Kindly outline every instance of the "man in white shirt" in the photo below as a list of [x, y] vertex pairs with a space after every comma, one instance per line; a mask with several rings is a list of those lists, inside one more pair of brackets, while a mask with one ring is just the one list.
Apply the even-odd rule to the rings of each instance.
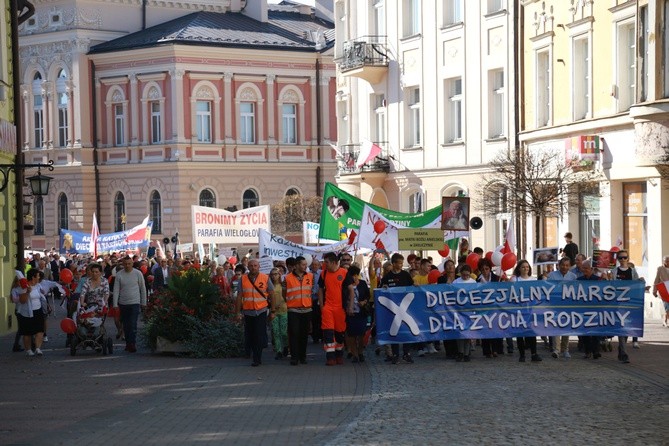
[[[558, 267], [558, 270], [550, 272], [547, 277], [547, 280], [577, 280], [576, 274], [570, 271], [571, 265], [571, 261], [569, 257], [561, 257]], [[551, 336], [552, 352], [552, 358], [557, 359], [561, 354], [564, 359], [568, 359], [571, 357], [569, 351], [569, 336]], [[558, 341], [559, 343], [559, 350], [558, 347]]]

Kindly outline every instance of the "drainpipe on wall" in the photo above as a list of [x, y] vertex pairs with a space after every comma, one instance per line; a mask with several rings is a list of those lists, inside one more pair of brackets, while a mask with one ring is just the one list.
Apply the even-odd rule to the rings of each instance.
[[[524, 27], [523, 22], [524, 10], [519, 2], [513, 2], [514, 6], [514, 60], [517, 61], [515, 70], [516, 72], [514, 86], [514, 91], [516, 107], [514, 107], [514, 124], [515, 128], [514, 143], [516, 156], [520, 155], [520, 142], [519, 133], [524, 126], [523, 111], [520, 99], [522, 94], [522, 88], [524, 76], [523, 67], [524, 63], [523, 50]], [[522, 217], [518, 204], [515, 209], [516, 239], [518, 241], [517, 252], [520, 258], [524, 258], [526, 250], [526, 221]], [[524, 160], [518, 159], [517, 162], [524, 162]]]
[[316, 196], [321, 196], [321, 175], [322, 175], [320, 163], [321, 163], [321, 152], [322, 136], [321, 121], [322, 117], [321, 108], [320, 76], [320, 62], [317, 58], [315, 66], [316, 90], [316, 103], [317, 125], [316, 131], [317, 133], [317, 157], [316, 178]]
[[[20, 20], [23, 23], [34, 14], [35, 8], [31, 3], [26, 1], [22, 2], [22, 11], [18, 11], [18, 2], [13, 0], [9, 2], [10, 4], [10, 19], [12, 71], [13, 115], [13, 119], [16, 130], [16, 151], [15, 164], [24, 164], [24, 156], [22, 148], [22, 140], [21, 130], [22, 126], [21, 111], [20, 71], [18, 25], [19, 27], [19, 13], [26, 9], [27, 7], [28, 11], [22, 13]], [[25, 175], [23, 167], [14, 169], [15, 175], [16, 243], [17, 248], [16, 257], [16, 265], [22, 272], [25, 268], [25, 260], [23, 254], [25, 241], [23, 225], [23, 184]]]
[[91, 86], [91, 95], [92, 99], [91, 101], [92, 111], [91, 115], [92, 125], [92, 134], [94, 173], [95, 185], [96, 214], [99, 228], [101, 226], [103, 221], [100, 210], [100, 178], [98, 166], [99, 162], [97, 124], [97, 98], [95, 88], [95, 79], [96, 71], [94, 62], [92, 60], [90, 63], [91, 80], [90, 78]]
[[140, 29], [145, 30], [146, 28], [146, 24], [147, 10], [146, 12], [147, 6], [147, 0], [143, 0], [142, 3], [142, 28]]

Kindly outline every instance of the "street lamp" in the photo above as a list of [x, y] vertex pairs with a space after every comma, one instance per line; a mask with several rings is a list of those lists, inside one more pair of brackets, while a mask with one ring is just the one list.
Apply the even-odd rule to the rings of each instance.
[[0, 173], [2, 173], [2, 182], [0, 185], [0, 192], [4, 191], [7, 187], [9, 180], [9, 172], [12, 171], [23, 170], [27, 168], [32, 168], [37, 167], [38, 171], [37, 175], [27, 178], [30, 184], [32, 194], [36, 196], [43, 196], [48, 195], [50, 181], [54, 178], [41, 174], [41, 168], [46, 168], [50, 171], [54, 171], [53, 160], [49, 160], [47, 164], [36, 163], [34, 164], [0, 164]]

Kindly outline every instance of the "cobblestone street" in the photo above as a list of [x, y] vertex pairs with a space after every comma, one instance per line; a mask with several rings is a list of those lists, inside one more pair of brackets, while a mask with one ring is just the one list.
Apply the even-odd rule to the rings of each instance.
[[133, 355], [123, 352], [121, 343], [113, 356], [102, 357], [87, 350], [72, 358], [64, 347], [64, 336], [53, 330], [43, 358], [27, 358], [21, 353], [10, 353], [12, 338], [5, 336], [0, 343], [1, 376], [3, 392], [0, 402], [0, 443], [33, 445], [144, 444], [325, 444], [329, 445], [434, 444], [629, 444], [660, 445], [669, 441], [663, 431], [669, 412], [669, 330], [656, 322], [647, 324], [640, 350], [629, 348], [632, 363], [624, 365], [615, 360], [615, 352], [604, 354], [601, 360], [585, 360], [575, 351], [571, 360], [555, 360], [543, 349], [543, 363], [518, 363], [516, 355], [487, 360], [477, 348], [469, 364], [444, 360], [443, 353], [417, 358], [415, 364], [390, 365], [370, 350], [366, 364], [325, 367], [319, 346], [310, 345], [309, 364], [291, 368], [287, 361], [275, 361], [266, 349], [263, 367], [251, 368], [245, 359], [204, 360], [154, 355], [145, 350]]

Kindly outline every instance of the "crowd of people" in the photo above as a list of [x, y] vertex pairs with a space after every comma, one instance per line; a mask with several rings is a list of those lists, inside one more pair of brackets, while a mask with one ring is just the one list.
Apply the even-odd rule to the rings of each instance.
[[[599, 271], [569, 238], [556, 269], [550, 264], [534, 276], [529, 261], [519, 259], [511, 275], [507, 276], [482, 255], [475, 269], [465, 261], [470, 251], [466, 240], [462, 241], [457, 253], [458, 263], [448, 257], [438, 269], [431, 257], [421, 258], [411, 253], [407, 258], [397, 252], [388, 258], [379, 254], [371, 255], [365, 268], [354, 262], [351, 253], [325, 253], [322, 261], [300, 257], [275, 262], [269, 274], [261, 273], [259, 259], [250, 252], [245, 256], [223, 259], [221, 263], [209, 259], [160, 257], [149, 258], [144, 254], [111, 254], [95, 259], [79, 255], [63, 257], [56, 253], [34, 254], [24, 271], [17, 271], [12, 291], [19, 327], [12, 351], [26, 351], [29, 356], [42, 356], [42, 342], [48, 342], [47, 330], [49, 318], [57, 301], [69, 302], [68, 315], [76, 309], [92, 305], [120, 308], [115, 318], [117, 340], [125, 341], [128, 353], [136, 352], [137, 322], [149, 295], [167, 287], [174, 272], [193, 267], [209, 269], [212, 283], [219, 286], [221, 298], [235, 303], [237, 312], [243, 321], [246, 353], [256, 367], [262, 365], [262, 351], [271, 343], [276, 361], [288, 357], [291, 365], [306, 364], [308, 337], [324, 346], [326, 366], [342, 365], [346, 357], [355, 363], [364, 362], [366, 346], [374, 336], [374, 289], [381, 287], [423, 286], [435, 283], [482, 283], [506, 281], [561, 280], [640, 280], [626, 250], [618, 251], [616, 267], [609, 271]], [[420, 357], [443, 350], [447, 358], [468, 363], [477, 347], [487, 359], [517, 352], [519, 361], [526, 362], [526, 349], [532, 362], [542, 361], [535, 336], [515, 339], [509, 338], [471, 340], [467, 339], [429, 343], [377, 346], [374, 351], [392, 364], [414, 362], [414, 354]], [[604, 351], [612, 351], [611, 338], [579, 335], [578, 348], [586, 358], [598, 359]], [[570, 340], [567, 335], [541, 339], [553, 358], [570, 359]], [[669, 256], [665, 256], [654, 281], [653, 292], [657, 296], [657, 285], [669, 280]], [[618, 339], [618, 359], [625, 363], [630, 362], [626, 349], [628, 338], [621, 335]], [[664, 325], [669, 326], [669, 304], [665, 303]], [[638, 339], [632, 338], [632, 347], [639, 348]], [[483, 254], [483, 250], [475, 248], [473, 252]], [[69, 280], [60, 280], [64, 274]]]

